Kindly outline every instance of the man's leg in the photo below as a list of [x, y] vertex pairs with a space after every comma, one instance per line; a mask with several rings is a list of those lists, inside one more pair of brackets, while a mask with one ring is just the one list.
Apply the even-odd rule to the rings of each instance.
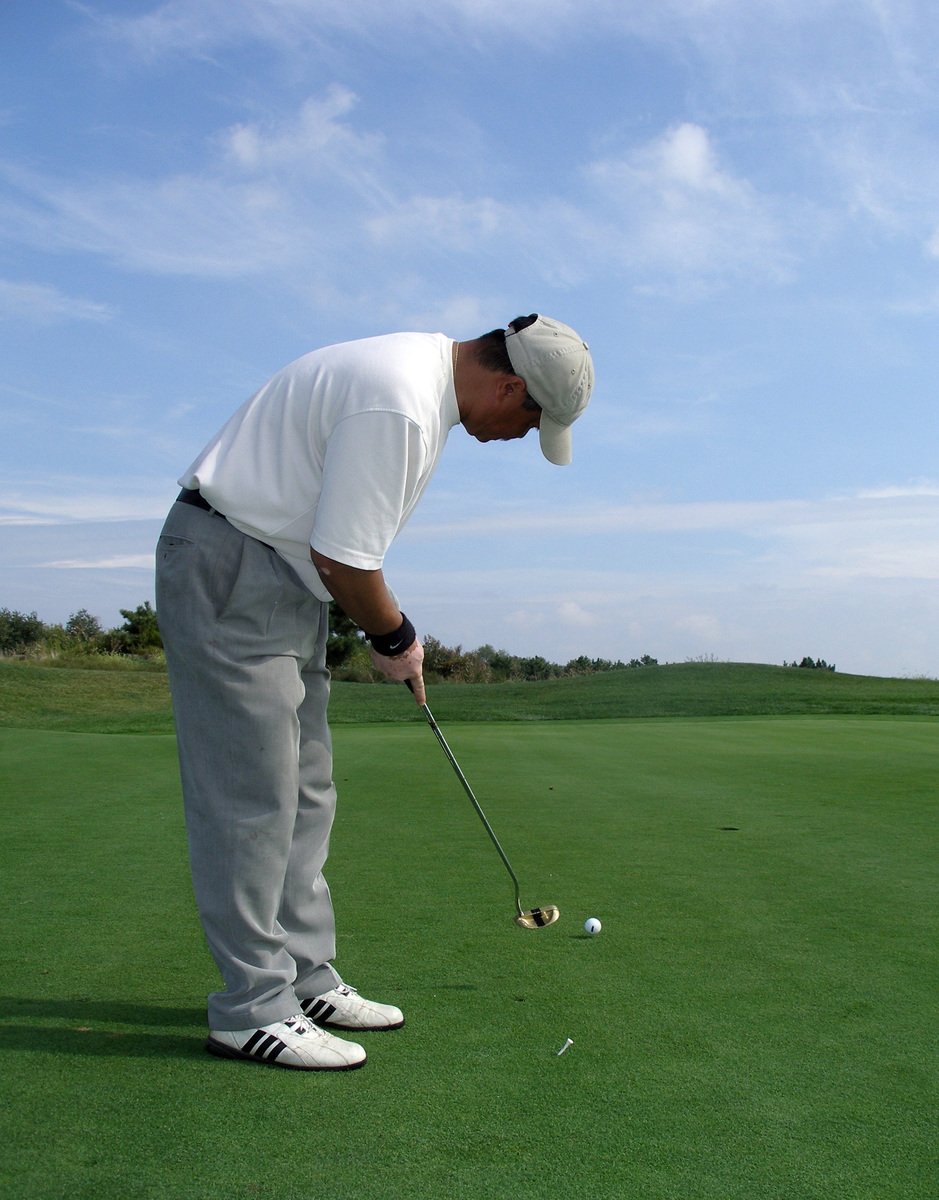
[[323, 604], [315, 653], [302, 670], [303, 699], [299, 707], [299, 766], [298, 807], [280, 914], [281, 926], [288, 932], [288, 948], [297, 965], [296, 994], [303, 996], [317, 995], [336, 987], [342, 980], [331, 964], [336, 955], [335, 924], [330, 892], [323, 874], [336, 804], [336, 792], [332, 775], [332, 747], [327, 718], [330, 678], [324, 662], [328, 629], [328, 606]]
[[330, 893], [321, 869], [327, 857], [329, 832], [336, 799], [332, 776], [331, 738], [327, 722], [329, 675], [325, 668], [326, 618], [329, 610], [324, 604], [324, 625], [316, 656], [303, 669], [304, 700], [299, 709], [300, 731], [300, 771], [299, 806], [280, 919], [289, 936], [288, 947], [298, 966], [295, 987], [303, 1011], [318, 1024], [331, 1028], [354, 1031], [395, 1029], [404, 1024], [404, 1015], [397, 1007], [365, 999], [345, 985], [331, 964], [335, 954], [335, 928]]
[[[173, 696], [194, 888], [206, 938], [227, 986], [208, 1000], [211, 1029], [242, 1030], [284, 1020], [300, 1009], [293, 989], [296, 968], [279, 915], [298, 813], [300, 740], [298, 710], [304, 698], [298, 663], [313, 656], [324, 620], [321, 603], [302, 589], [290, 569], [267, 547], [241, 534], [220, 517], [177, 503], [168, 519], [158, 551], [158, 603]], [[316, 815], [326, 825], [318, 840], [327, 846], [333, 807], [320, 805]]]

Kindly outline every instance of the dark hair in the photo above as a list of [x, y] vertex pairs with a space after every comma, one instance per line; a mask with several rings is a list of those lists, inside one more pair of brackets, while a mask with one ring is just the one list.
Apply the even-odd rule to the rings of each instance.
[[[486, 369], [501, 374], [516, 374], [505, 347], [506, 330], [501, 328], [483, 335], [477, 340], [476, 357], [477, 362]], [[537, 320], [538, 314], [531, 314], [527, 316], [520, 316], [510, 322], [509, 329], [516, 332], [529, 326]]]

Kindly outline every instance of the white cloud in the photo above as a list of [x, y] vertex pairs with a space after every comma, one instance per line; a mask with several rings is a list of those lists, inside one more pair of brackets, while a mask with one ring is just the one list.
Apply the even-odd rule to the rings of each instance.
[[220, 139], [224, 155], [236, 171], [272, 182], [276, 180], [286, 192], [294, 180], [301, 180], [301, 188], [307, 188], [311, 180], [342, 186], [363, 200], [378, 204], [388, 204], [393, 199], [378, 174], [383, 166], [384, 137], [374, 132], [357, 132], [348, 121], [358, 104], [358, 97], [347, 88], [334, 84], [327, 88], [322, 98], [306, 98], [295, 116], [267, 126], [257, 123], [239, 124], [226, 131]]
[[784, 229], [773, 213], [771, 203], [747, 182], [722, 166], [707, 130], [697, 124], [685, 122], [666, 131], [662, 136], [620, 157], [601, 158], [588, 165], [586, 173], [608, 213], [602, 241], [606, 251], [626, 263], [690, 275], [733, 275], [757, 273], [780, 280], [789, 277], [793, 259], [785, 247]]
[[912, 497], [939, 497], [939, 483], [925, 480], [902, 485], [888, 485], [880, 487], [858, 490], [857, 498], [863, 500], [894, 499]]
[[560, 604], [557, 609], [557, 618], [566, 626], [588, 628], [598, 623], [597, 615], [578, 602], [569, 600]]
[[253, 171], [261, 167], [289, 164], [321, 154], [337, 143], [365, 149], [368, 141], [359, 141], [342, 126], [340, 119], [349, 115], [356, 106], [356, 96], [348, 89], [333, 84], [321, 101], [310, 97], [301, 105], [296, 120], [266, 132], [259, 123], [235, 125], [224, 135], [223, 142], [237, 166]]
[[418, 195], [387, 212], [368, 221], [366, 227], [379, 245], [389, 241], [413, 241], [421, 238], [454, 249], [466, 251], [516, 226], [517, 213], [513, 207], [487, 197], [468, 199], [457, 196], [435, 196]]
[[680, 633], [690, 635], [693, 642], [711, 646], [722, 644], [726, 637], [726, 630], [723, 622], [714, 612], [691, 612], [684, 615], [677, 615], [674, 622], [675, 630]]

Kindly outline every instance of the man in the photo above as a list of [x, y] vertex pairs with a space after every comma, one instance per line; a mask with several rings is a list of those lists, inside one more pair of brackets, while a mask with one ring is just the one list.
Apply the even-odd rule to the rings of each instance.
[[279, 372], [226, 423], [179, 480], [183, 490], [167, 518], [157, 551], [157, 607], [172, 691], [194, 890], [207, 942], [227, 987], [209, 997], [207, 1050], [219, 1056], [301, 1069], [351, 1069], [365, 1063], [365, 1049], [330, 1032], [399, 1028], [405, 1020], [399, 1008], [363, 999], [335, 970], [335, 927], [324, 867], [336, 804], [327, 713], [329, 677], [324, 663], [330, 598], [367, 634], [374, 664], [387, 678], [408, 683], [423, 704], [422, 646], [383, 578], [383, 557], [431, 478], [450, 429], [459, 423], [478, 441], [519, 439], [538, 427], [543, 454], [556, 465], [570, 462], [571, 425], [589, 403], [594, 371], [588, 348], [572, 328], [535, 314], [463, 344], [437, 334], [402, 333], [331, 346], [306, 355]]

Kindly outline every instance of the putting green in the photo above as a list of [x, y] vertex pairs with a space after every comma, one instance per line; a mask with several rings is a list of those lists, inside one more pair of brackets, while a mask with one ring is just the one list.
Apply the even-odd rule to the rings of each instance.
[[[337, 728], [335, 770], [341, 798], [329, 872], [340, 926], [340, 970], [367, 994], [403, 1005], [409, 1022], [401, 1032], [364, 1036], [370, 1060], [362, 1072], [317, 1077], [218, 1061], [202, 1052], [204, 994], [217, 984], [191, 905], [172, 738], [0, 730], [0, 786], [6, 809], [0, 868], [4, 896], [2, 1070], [3, 1192], [22, 1198], [259, 1196], [588, 1198], [660, 1200], [932, 1200], [935, 1194], [937, 879], [935, 782], [939, 756], [935, 719], [834, 717], [441, 725], [520, 878], [524, 905], [559, 904], [561, 922], [531, 933], [513, 925], [512, 883], [430, 731], [421, 725]], [[582, 933], [588, 914], [604, 921], [598, 938]]]

